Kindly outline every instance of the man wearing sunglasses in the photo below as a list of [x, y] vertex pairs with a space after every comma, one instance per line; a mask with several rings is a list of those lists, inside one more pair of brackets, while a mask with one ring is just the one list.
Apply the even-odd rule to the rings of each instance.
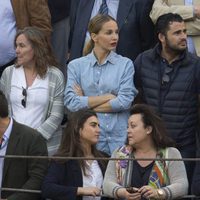
[[[139, 55], [135, 61], [135, 85], [139, 91], [139, 95], [136, 101], [145, 103], [153, 107], [163, 119], [167, 128], [169, 136], [174, 139], [181, 153], [183, 158], [191, 158], [195, 157], [196, 143], [196, 135], [198, 131], [199, 122], [198, 119], [198, 111], [200, 104], [200, 58], [188, 52], [187, 47], [187, 38], [185, 24], [181, 16], [177, 14], [168, 13], [159, 17], [156, 24], [156, 29], [159, 42], [154, 48]], [[185, 162], [189, 180], [191, 182], [192, 175], [194, 164], [194, 162]]]
[[24, 200], [36, 200], [40, 198], [39, 194], [29, 193], [25, 193], [13, 191], [8, 191], [1, 189], [4, 188], [18, 189], [33, 190], [40, 190], [40, 187], [47, 168], [47, 160], [42, 159], [18, 158], [9, 158], [3, 157], [8, 155], [21, 156], [47, 156], [47, 150], [46, 143], [42, 137], [39, 133], [33, 129], [26, 126], [18, 123], [14, 120], [8, 116], [8, 104], [4, 94], [0, 90], [0, 154], [2, 157], [0, 157], [0, 186], [1, 190], [0, 197], [1, 200], [7, 199]]

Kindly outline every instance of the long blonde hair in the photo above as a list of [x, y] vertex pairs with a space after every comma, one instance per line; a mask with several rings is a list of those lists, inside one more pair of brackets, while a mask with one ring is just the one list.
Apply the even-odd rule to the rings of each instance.
[[[107, 22], [111, 21], [115, 21], [116, 23], [116, 20], [110, 16], [108, 15], [103, 15], [99, 14], [97, 15], [91, 19], [88, 25], [88, 30], [91, 37], [92, 32], [93, 33], [98, 34], [100, 30], [101, 30], [103, 25]], [[83, 54], [84, 56], [90, 53], [94, 47], [94, 42], [91, 38], [86, 44], [83, 50]]]

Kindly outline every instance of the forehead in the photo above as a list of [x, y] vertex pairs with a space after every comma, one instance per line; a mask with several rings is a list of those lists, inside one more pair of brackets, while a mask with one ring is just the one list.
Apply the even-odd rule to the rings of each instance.
[[20, 34], [16, 39], [17, 44], [19, 42], [29, 43], [29, 42], [27, 38], [24, 34]]
[[111, 20], [109, 21], [104, 23], [102, 26], [101, 30], [114, 29], [118, 29], [117, 23], [115, 21]]
[[184, 22], [170, 22], [169, 26], [169, 30], [167, 31], [174, 32], [175, 32], [179, 30], [185, 30], [186, 29], [185, 24]]
[[98, 120], [96, 116], [92, 116], [88, 118], [85, 123], [92, 123], [93, 122], [98, 123]]
[[130, 116], [129, 119], [129, 123], [134, 122], [142, 122], [142, 118], [141, 114], [134, 114]]

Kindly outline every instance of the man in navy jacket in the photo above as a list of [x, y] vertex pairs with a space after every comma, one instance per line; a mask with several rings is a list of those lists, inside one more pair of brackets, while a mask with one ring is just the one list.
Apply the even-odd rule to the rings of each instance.
[[[196, 145], [196, 141], [195, 137], [198, 132], [199, 121], [198, 120], [198, 112], [200, 104], [200, 58], [192, 54], [187, 51], [187, 39], [185, 23], [180, 15], [169, 13], [159, 17], [156, 26], [159, 42], [154, 49], [146, 51], [139, 55], [135, 61], [135, 83], [136, 87], [139, 91], [138, 101], [145, 103], [153, 107], [164, 120], [170, 137], [175, 140], [177, 147], [180, 151], [183, 158], [188, 158], [195, 157]], [[192, 174], [193, 172], [194, 162], [185, 162], [189, 181], [191, 183]]]

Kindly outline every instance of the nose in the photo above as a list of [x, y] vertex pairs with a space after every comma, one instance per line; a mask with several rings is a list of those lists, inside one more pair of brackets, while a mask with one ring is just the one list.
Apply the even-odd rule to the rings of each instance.
[[16, 54], [20, 53], [19, 52], [19, 47], [17, 46], [15, 50]]
[[118, 36], [119, 38], [118, 33], [114, 33], [113, 35], [113, 39], [117, 41], [118, 41]]
[[182, 32], [181, 37], [182, 39], [186, 39], [187, 37], [187, 33], [186, 32]]
[[100, 129], [98, 125], [96, 128], [96, 132], [99, 133], [100, 133]]

